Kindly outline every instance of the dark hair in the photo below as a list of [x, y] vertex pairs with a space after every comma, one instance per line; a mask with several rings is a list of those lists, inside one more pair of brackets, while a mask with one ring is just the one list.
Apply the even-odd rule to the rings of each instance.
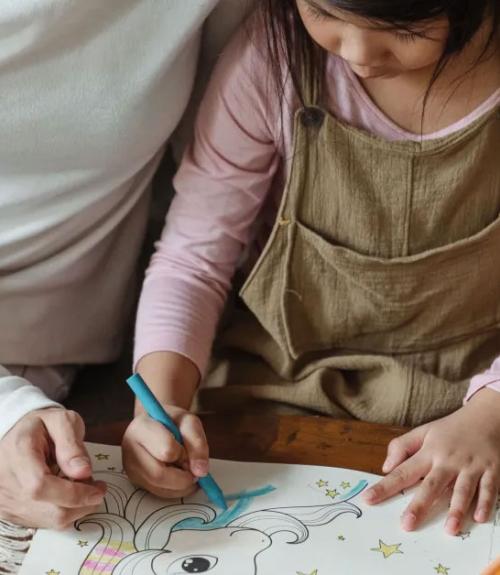
[[[478, 31], [485, 19], [490, 16], [493, 24], [491, 32], [479, 60], [486, 56], [489, 50], [493, 45], [500, 26], [500, 0], [329, 0], [331, 6], [346, 12], [382, 23], [396, 29], [413, 30], [416, 24], [444, 16], [449, 20], [449, 35], [442, 55], [435, 69], [427, 94], [427, 98], [434, 82], [445, 67], [452, 55], [461, 52]], [[262, 0], [261, 9], [266, 30], [267, 45], [274, 77], [278, 83], [277, 87], [282, 101], [284, 87], [282, 79], [286, 76], [290, 77], [299, 100], [304, 104], [305, 80], [311, 84], [307, 87], [321, 99], [324, 97], [324, 87], [326, 52], [314, 42], [307, 32], [298, 11], [295, 0]], [[309, 72], [306, 80], [302, 72], [306, 68]]]

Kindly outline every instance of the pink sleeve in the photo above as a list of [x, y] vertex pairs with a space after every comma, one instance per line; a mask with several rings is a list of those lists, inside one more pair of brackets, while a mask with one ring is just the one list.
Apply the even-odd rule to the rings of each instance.
[[250, 229], [263, 205], [280, 162], [280, 156], [275, 138], [276, 124], [272, 119], [277, 107], [267, 87], [268, 73], [245, 29], [231, 42], [220, 60], [198, 114], [193, 144], [186, 153], [174, 182], [176, 195], [170, 208], [165, 228], [147, 272], [140, 300], [136, 330], [134, 365], [147, 354], [158, 351], [173, 351], [191, 358], [203, 375], [208, 362], [217, 324], [221, 314], [236, 266], [244, 248], [249, 241]]
[[486, 371], [472, 378], [468, 391], [465, 398], [465, 403], [476, 393], [485, 387], [488, 387], [497, 391], [500, 392], [500, 356], [493, 363], [491, 367]]

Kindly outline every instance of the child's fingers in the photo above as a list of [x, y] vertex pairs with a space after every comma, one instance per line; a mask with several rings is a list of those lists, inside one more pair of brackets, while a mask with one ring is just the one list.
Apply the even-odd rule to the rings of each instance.
[[364, 499], [368, 504], [377, 504], [395, 495], [405, 489], [415, 484], [430, 471], [431, 463], [425, 459], [417, 455], [403, 463], [375, 485], [365, 492]]
[[394, 439], [389, 443], [387, 456], [382, 468], [384, 473], [389, 473], [404, 461], [415, 454], [422, 446], [426, 431], [427, 431], [426, 426], [421, 426], [407, 433], [400, 437]]
[[426, 475], [411, 502], [403, 514], [402, 519], [402, 527], [407, 531], [413, 531], [424, 520], [433, 504], [443, 493], [456, 475], [454, 471], [438, 467], [435, 467]]
[[199, 478], [207, 475], [209, 466], [209, 449], [207, 439], [200, 419], [194, 415], [190, 414], [186, 414], [182, 418], [179, 426], [187, 453], [192, 473]]
[[462, 472], [458, 477], [455, 483], [445, 528], [448, 534], [455, 535], [459, 533], [463, 523], [464, 518], [470, 507], [477, 490], [479, 479], [479, 475]]
[[476, 522], [483, 523], [488, 520], [492, 512], [497, 501], [500, 481], [498, 476], [493, 471], [486, 471], [483, 475], [479, 483], [478, 492], [478, 501], [474, 515], [474, 519]]
[[181, 492], [192, 491], [195, 479], [191, 473], [173, 466], [167, 466], [160, 462], [139, 444], [127, 446], [127, 471], [132, 481], [141, 486], [158, 495], [165, 491], [174, 492]]
[[184, 449], [175, 439], [172, 433], [165, 428], [165, 426], [147, 416], [135, 418], [130, 426], [129, 435], [132, 438], [156, 459], [161, 462], [166, 463], [175, 463], [182, 459], [184, 453]]

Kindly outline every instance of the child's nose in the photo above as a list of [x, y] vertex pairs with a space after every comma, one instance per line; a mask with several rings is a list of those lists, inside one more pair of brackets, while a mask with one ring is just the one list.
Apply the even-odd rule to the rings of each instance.
[[360, 30], [355, 27], [350, 27], [342, 37], [338, 54], [351, 65], [362, 67], [365, 66], [376, 66], [381, 65], [381, 61], [380, 46], [371, 39], [366, 31]]

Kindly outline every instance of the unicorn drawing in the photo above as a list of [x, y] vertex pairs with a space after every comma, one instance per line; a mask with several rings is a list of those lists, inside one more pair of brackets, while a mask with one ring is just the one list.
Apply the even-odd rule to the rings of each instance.
[[88, 516], [75, 524], [76, 529], [82, 530], [91, 525], [97, 525], [101, 531], [100, 539], [87, 556], [78, 575], [182, 575], [188, 573], [208, 573], [212, 575], [233, 575], [238, 564], [238, 575], [256, 575], [258, 571], [258, 557], [272, 546], [277, 534], [283, 534], [276, 544], [301, 544], [309, 538], [309, 528], [327, 525], [342, 514], [351, 514], [359, 518], [363, 512], [350, 501], [366, 487], [367, 483], [363, 481], [338, 501], [324, 505], [273, 508], [247, 512], [252, 500], [275, 490], [272, 486], [228, 497], [233, 502], [227, 510], [218, 514], [210, 505], [179, 501], [169, 503], [159, 508], [157, 498], [132, 486], [123, 474], [111, 472], [96, 473], [108, 483], [108, 490], [105, 500], [105, 511]]

